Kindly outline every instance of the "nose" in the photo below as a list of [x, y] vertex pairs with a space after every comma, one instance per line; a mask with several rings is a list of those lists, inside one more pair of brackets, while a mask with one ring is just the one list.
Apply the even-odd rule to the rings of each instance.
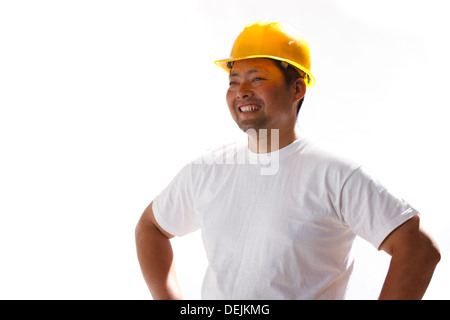
[[243, 100], [249, 98], [253, 96], [253, 92], [248, 84], [244, 82], [244, 83], [241, 84], [238, 91], [237, 92], [236, 98], [239, 100]]

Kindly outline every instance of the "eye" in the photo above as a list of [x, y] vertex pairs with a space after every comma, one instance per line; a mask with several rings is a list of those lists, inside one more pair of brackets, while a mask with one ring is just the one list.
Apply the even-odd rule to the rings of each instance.
[[229, 85], [232, 86], [237, 84], [238, 83], [234, 81], [230, 81]]
[[264, 78], [259, 77], [255, 77], [253, 80], [253, 82], [265, 80]]

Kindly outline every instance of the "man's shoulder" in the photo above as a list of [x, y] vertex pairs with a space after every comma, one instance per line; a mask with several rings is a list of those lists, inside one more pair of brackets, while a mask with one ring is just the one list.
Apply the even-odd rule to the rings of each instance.
[[239, 164], [241, 160], [245, 157], [246, 145], [243, 141], [234, 141], [232, 142], [224, 143], [220, 145], [207, 149], [200, 155], [191, 162], [191, 164], [199, 165], [228, 164]]
[[363, 165], [359, 162], [349, 158], [345, 155], [339, 152], [329, 150], [319, 144], [316, 143], [309, 140], [306, 140], [304, 144], [304, 148], [296, 154], [298, 160], [297, 161], [299, 165], [304, 164], [310, 168], [330, 173], [331, 172], [341, 171], [339, 172], [345, 171], [352, 172]]

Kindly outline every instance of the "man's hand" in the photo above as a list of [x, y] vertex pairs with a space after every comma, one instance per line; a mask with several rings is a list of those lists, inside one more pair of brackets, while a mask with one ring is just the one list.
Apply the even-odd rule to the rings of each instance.
[[169, 300], [182, 299], [175, 272], [172, 248], [169, 239], [173, 236], [162, 229], [156, 221], [152, 209], [152, 202], [143, 213], [136, 227], [136, 246], [139, 261], [144, 278], [151, 293], [154, 299]]
[[390, 266], [382, 289], [379, 298], [381, 300], [410, 300], [422, 298], [428, 286], [433, 274], [435, 268], [440, 259], [440, 253], [437, 245], [433, 239], [424, 231], [420, 225], [420, 217], [416, 215], [396, 229], [384, 240], [379, 249], [383, 250], [392, 256]]

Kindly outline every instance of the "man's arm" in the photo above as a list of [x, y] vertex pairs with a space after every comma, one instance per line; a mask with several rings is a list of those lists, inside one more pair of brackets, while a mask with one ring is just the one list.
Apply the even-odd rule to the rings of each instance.
[[156, 221], [152, 209], [152, 202], [146, 209], [142, 215], [136, 227], [136, 245], [138, 258], [143, 275], [149, 289], [154, 299], [161, 300], [183, 299], [180, 291], [175, 271], [172, 248], [169, 239], [174, 237], [162, 229]]
[[433, 274], [435, 268], [440, 259], [440, 253], [437, 245], [431, 237], [424, 231], [420, 225], [420, 220], [418, 215], [416, 215], [394, 230], [383, 242], [379, 247], [392, 256], [390, 266], [383, 286], [379, 298], [381, 300], [410, 300], [422, 298], [428, 286]]

